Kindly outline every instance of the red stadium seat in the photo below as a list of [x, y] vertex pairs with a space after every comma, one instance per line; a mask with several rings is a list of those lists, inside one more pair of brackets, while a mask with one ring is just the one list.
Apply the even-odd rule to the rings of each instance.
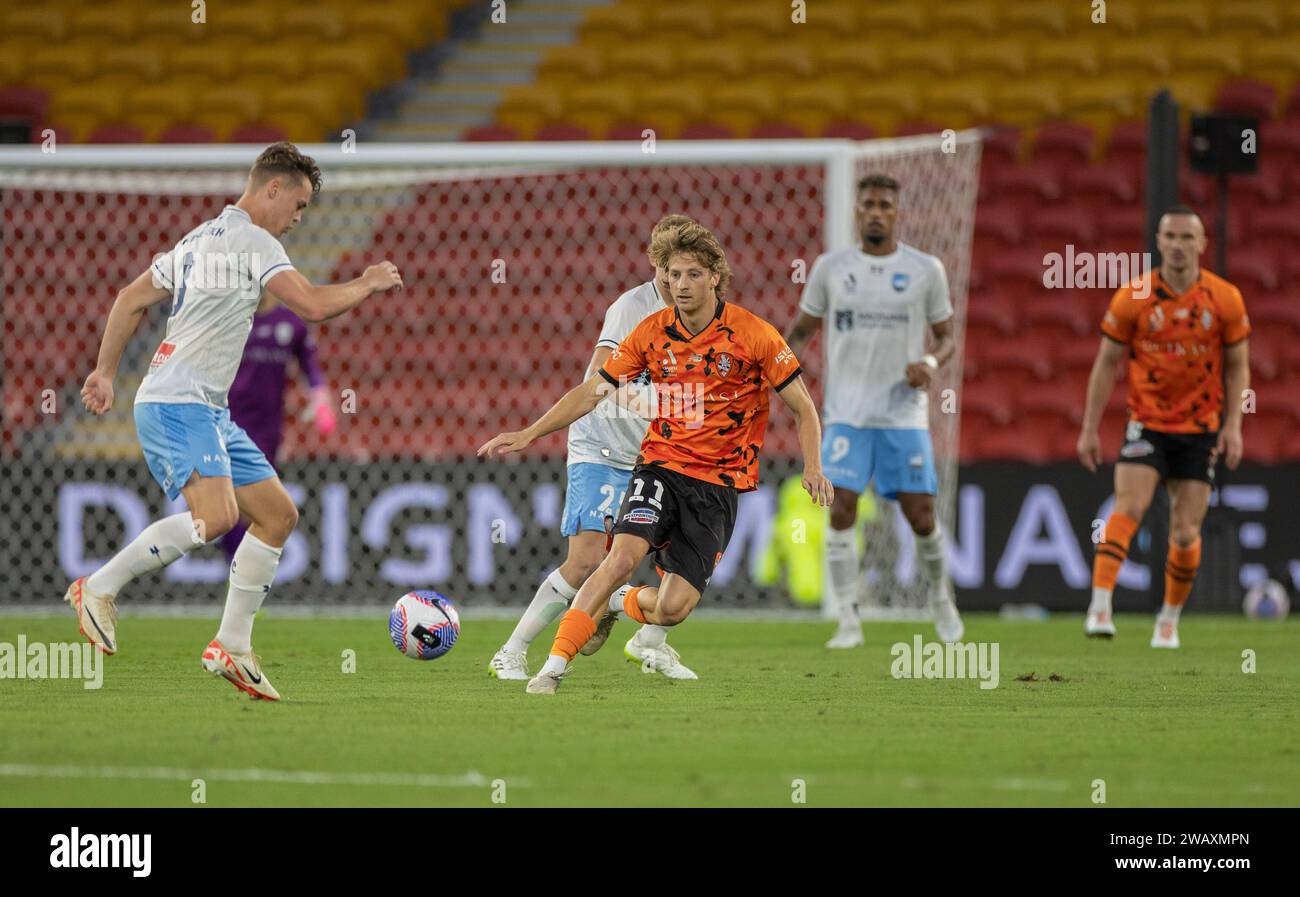
[[999, 200], [1013, 199], [1017, 197], [1037, 202], [1058, 200], [1062, 194], [1062, 185], [1059, 167], [1051, 163], [1032, 162], [1027, 164], [1010, 168], [1000, 172], [992, 186], [991, 198]]
[[855, 140], [865, 140], [874, 139], [877, 135], [875, 130], [871, 125], [860, 122], [841, 121], [828, 123], [822, 133], [822, 137], [829, 138], [843, 138]]
[[1254, 116], [1266, 121], [1274, 117], [1277, 103], [1277, 96], [1273, 85], [1264, 82], [1245, 79], [1237, 79], [1226, 82], [1220, 87], [1214, 107], [1218, 112]]
[[1292, 442], [1295, 429], [1294, 423], [1285, 417], [1265, 414], [1244, 415], [1242, 428], [1243, 434], [1243, 459], [1252, 463], [1274, 465], [1284, 460], [1286, 456], [1288, 443]]
[[896, 137], [911, 136], [934, 134], [938, 134], [945, 130], [945, 126], [931, 121], [915, 120], [902, 123], [896, 130]]
[[973, 380], [964, 382], [958, 396], [964, 426], [968, 415], [978, 415], [991, 424], [998, 426], [1005, 426], [1013, 420], [1018, 402], [1015, 394], [1001, 384], [988, 381]]
[[1012, 426], [984, 432], [979, 435], [974, 456], [981, 461], [1014, 461], [1042, 465], [1049, 463], [1055, 459], [1054, 450], [1048, 434], [1019, 426]]
[[992, 132], [983, 143], [981, 166], [999, 167], [1018, 164], [1020, 160], [1022, 145], [1022, 133], [1020, 129], [1008, 126], [990, 128]]
[[1022, 321], [1042, 334], [1050, 333], [1063, 339], [1089, 336], [1096, 332], [1097, 323], [1087, 302], [1078, 294], [1066, 291], [1051, 291], [1034, 301], [1023, 303], [1019, 310]]
[[683, 140], [727, 140], [736, 138], [736, 134], [727, 126], [712, 122], [695, 122], [685, 126], [680, 136]]
[[1037, 346], [1021, 340], [1004, 340], [981, 346], [974, 360], [981, 377], [987, 372], [1015, 372], [1038, 381], [1045, 381], [1052, 375], [1053, 367], [1047, 347]]
[[1296, 404], [1294, 385], [1284, 381], [1252, 383], [1256, 399], [1255, 414], [1285, 419], [1293, 425], [1300, 424], [1300, 405]]
[[1089, 209], [1081, 205], [1070, 204], [1061, 206], [1051, 206], [1038, 209], [1031, 214], [1028, 227], [1029, 236], [1040, 245], [1059, 252], [1061, 242], [1071, 243], [1080, 249], [1091, 246], [1096, 241], [1097, 229]]
[[587, 129], [579, 125], [561, 122], [552, 122], [544, 125], [536, 132], [535, 139], [539, 141], [581, 141], [590, 140], [592, 135]]
[[1282, 372], [1284, 365], [1282, 342], [1291, 343], [1295, 341], [1281, 329], [1253, 327], [1249, 340], [1249, 357], [1253, 380], [1276, 380]]
[[1143, 121], [1127, 121], [1114, 125], [1108, 137], [1104, 157], [1107, 162], [1128, 164], [1134, 172], [1140, 173], [1144, 171], [1147, 141], [1147, 124]]
[[976, 209], [975, 232], [976, 241], [986, 237], [1003, 246], [1018, 246], [1023, 242], [1025, 234], [1025, 222], [1022, 214], [1011, 206], [991, 203], [980, 203]]
[[144, 143], [145, 135], [141, 129], [135, 126], [126, 124], [112, 124], [98, 127], [89, 135], [87, 142], [93, 144], [127, 144]]
[[1255, 296], [1245, 293], [1244, 300], [1253, 328], [1290, 328], [1292, 339], [1300, 339], [1300, 298], [1292, 294]]
[[463, 134], [462, 139], [468, 142], [498, 142], [515, 141], [520, 139], [518, 132], [513, 128], [507, 125], [496, 123], [476, 126], [469, 129]]
[[229, 142], [234, 143], [260, 143], [265, 144], [287, 139], [287, 136], [282, 128], [275, 124], [263, 123], [249, 123], [237, 127], [230, 133]]
[[1094, 155], [1095, 135], [1092, 128], [1086, 125], [1069, 122], [1052, 122], [1040, 126], [1034, 139], [1033, 160], [1037, 162], [1050, 162], [1062, 167], [1088, 164]]
[[1139, 185], [1129, 164], [1124, 162], [1103, 161], [1097, 164], [1075, 167], [1069, 170], [1067, 182], [1072, 198], [1094, 201], [1094, 206], [1112, 208], [1117, 204], [1135, 203], [1138, 199]]
[[1265, 157], [1287, 169], [1294, 170], [1300, 166], [1300, 121], [1286, 120], [1287, 121], [1261, 122], [1259, 134], [1259, 149], [1261, 156]]
[[1099, 238], [1103, 245], [1116, 248], [1131, 247], [1131, 251], [1143, 251], [1146, 240], [1146, 212], [1141, 208], [1122, 208], [1103, 211], [1098, 218]]
[[1018, 327], [1017, 307], [1003, 295], [987, 292], [974, 292], [969, 295], [967, 305], [967, 325], [976, 324], [986, 325], [1005, 337], [1015, 333]]
[[1012, 290], [1020, 294], [1036, 294], [1044, 290], [1043, 279], [1045, 272], [1042, 253], [1033, 249], [1016, 249], [997, 254], [990, 258], [983, 259], [980, 264], [989, 287], [1000, 292]]
[[0, 116], [25, 118], [37, 123], [45, 117], [49, 103], [49, 93], [43, 89], [21, 86], [0, 87]]
[[210, 128], [199, 125], [186, 125], [182, 124], [171, 126], [164, 130], [157, 140], [160, 144], [168, 144], [211, 143], [215, 139], [215, 135]]
[[1269, 251], [1250, 248], [1241, 248], [1230, 252], [1227, 259], [1229, 271], [1228, 279], [1239, 287], [1244, 296], [1261, 293], [1273, 292], [1279, 286], [1279, 272], [1276, 258]]

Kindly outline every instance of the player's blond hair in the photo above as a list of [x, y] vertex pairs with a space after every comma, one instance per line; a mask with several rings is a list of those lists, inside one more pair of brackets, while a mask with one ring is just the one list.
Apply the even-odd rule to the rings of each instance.
[[731, 270], [726, 260], [724, 251], [716, 237], [706, 228], [687, 218], [685, 223], [659, 230], [657, 226], [649, 252], [651, 260], [657, 268], [667, 268], [670, 260], [675, 254], [690, 254], [704, 267], [720, 278], [714, 292], [720, 299], [724, 296], [731, 279]]
[[655, 252], [655, 244], [667, 231], [678, 228], [683, 225], [696, 223], [690, 217], [680, 214], [666, 214], [652, 228], [650, 242], [647, 246], [646, 253], [652, 264], [658, 267]]

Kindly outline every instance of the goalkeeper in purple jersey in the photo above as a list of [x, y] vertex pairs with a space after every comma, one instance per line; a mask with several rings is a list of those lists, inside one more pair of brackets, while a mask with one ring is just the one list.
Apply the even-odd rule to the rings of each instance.
[[[286, 397], [289, 385], [288, 367], [291, 359], [295, 359], [311, 390], [311, 414], [321, 436], [329, 436], [335, 428], [337, 419], [328, 397], [328, 391], [320, 366], [314, 341], [306, 323], [289, 309], [280, 305], [269, 292], [263, 294], [228, 400], [232, 419], [244, 430], [264, 455], [274, 463], [282, 440]], [[247, 528], [247, 522], [242, 520], [221, 539], [227, 558], [232, 558]]]

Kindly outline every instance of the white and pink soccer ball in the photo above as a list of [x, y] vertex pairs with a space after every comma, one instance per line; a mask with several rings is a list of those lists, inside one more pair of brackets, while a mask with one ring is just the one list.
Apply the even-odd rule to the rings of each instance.
[[408, 657], [418, 660], [430, 660], [438, 658], [450, 651], [459, 637], [460, 629], [459, 616], [452, 602], [437, 592], [429, 590], [411, 591], [399, 598], [390, 613], [390, 634], [393, 644]]

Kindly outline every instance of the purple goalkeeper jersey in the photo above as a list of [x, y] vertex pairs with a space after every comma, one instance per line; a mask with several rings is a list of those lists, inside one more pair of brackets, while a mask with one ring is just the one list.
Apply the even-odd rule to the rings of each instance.
[[305, 322], [285, 306], [278, 306], [265, 314], [255, 316], [240, 366], [229, 392], [228, 401], [232, 418], [274, 464], [282, 434], [288, 378], [287, 369], [291, 358], [295, 358], [312, 389], [324, 384], [313, 339]]

